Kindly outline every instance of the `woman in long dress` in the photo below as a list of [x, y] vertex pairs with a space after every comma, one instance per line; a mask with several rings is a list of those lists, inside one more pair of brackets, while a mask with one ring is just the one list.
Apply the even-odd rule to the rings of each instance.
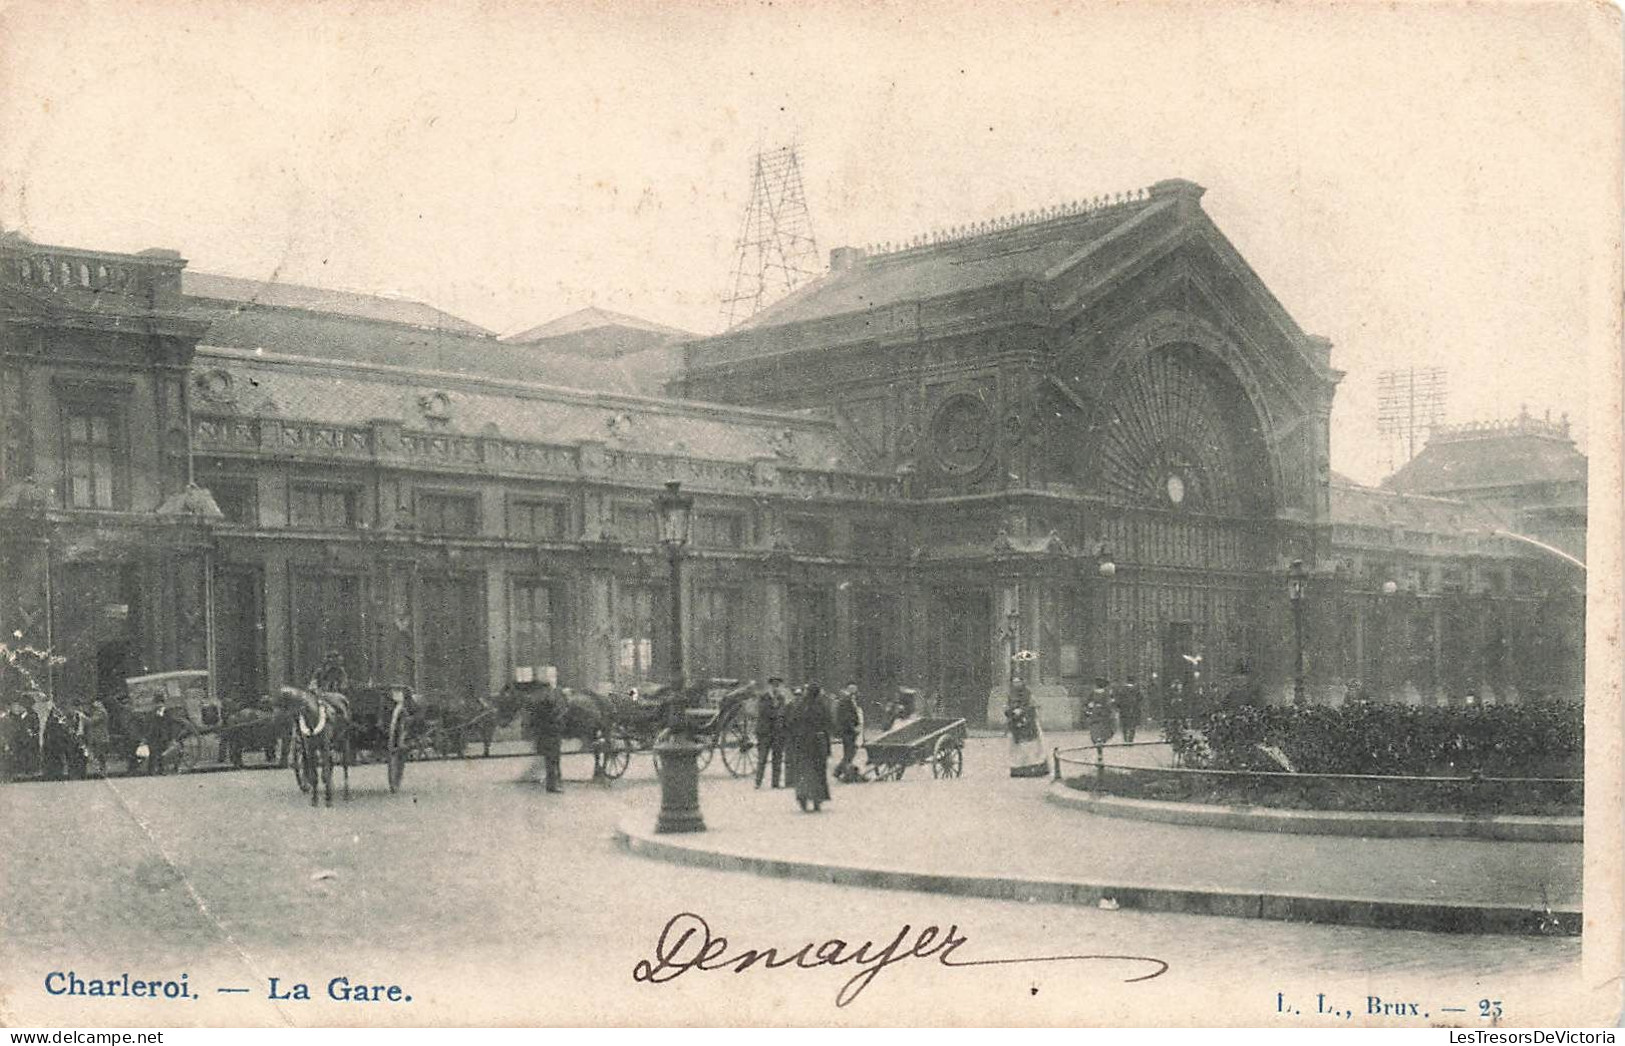
[[789, 711], [788, 753], [797, 801], [804, 812], [818, 812], [822, 802], [830, 799], [827, 764], [831, 749], [830, 737], [833, 723], [830, 710], [818, 683], [808, 683]]
[[1011, 681], [1010, 694], [1005, 710], [1010, 736], [1010, 777], [1047, 777], [1049, 767], [1038, 712], [1027, 687], [1019, 676]]

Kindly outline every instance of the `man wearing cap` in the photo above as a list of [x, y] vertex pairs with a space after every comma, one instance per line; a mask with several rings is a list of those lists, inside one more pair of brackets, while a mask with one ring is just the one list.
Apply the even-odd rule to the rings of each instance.
[[755, 786], [761, 788], [770, 758], [772, 764], [771, 787], [776, 789], [783, 786], [783, 768], [785, 752], [785, 711], [788, 700], [783, 677], [773, 676], [767, 679], [768, 688], [758, 699], [756, 734], [758, 757]]

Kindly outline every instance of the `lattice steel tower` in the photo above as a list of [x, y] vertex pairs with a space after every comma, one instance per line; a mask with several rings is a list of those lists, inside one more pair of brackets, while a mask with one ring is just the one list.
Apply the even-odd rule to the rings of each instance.
[[822, 266], [806, 201], [798, 150], [794, 144], [754, 154], [751, 196], [736, 245], [737, 257], [730, 293], [722, 299], [724, 326], [731, 328], [821, 273]]
[[1428, 434], [1444, 420], [1446, 396], [1446, 370], [1436, 367], [1384, 370], [1378, 374], [1378, 432], [1384, 438], [1390, 472], [1416, 457], [1419, 442], [1424, 442]]

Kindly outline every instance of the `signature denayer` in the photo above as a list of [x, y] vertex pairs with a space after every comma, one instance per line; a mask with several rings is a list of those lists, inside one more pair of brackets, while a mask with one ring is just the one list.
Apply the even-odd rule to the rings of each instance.
[[842, 1008], [855, 1000], [887, 966], [913, 959], [936, 959], [942, 967], [967, 967], [1067, 961], [1101, 961], [1137, 964], [1146, 969], [1124, 978], [1125, 984], [1159, 977], [1170, 968], [1166, 961], [1146, 956], [1106, 954], [1073, 954], [1023, 958], [955, 959], [953, 954], [969, 940], [952, 924], [945, 931], [936, 926], [923, 927], [908, 944], [913, 928], [905, 923], [888, 944], [878, 947], [874, 941], [865, 941], [855, 947], [838, 937], [781, 952], [778, 948], [741, 948], [730, 954], [728, 938], [714, 935], [704, 917], [688, 911], [674, 915], [660, 932], [653, 959], [640, 959], [633, 967], [633, 981], [662, 985], [691, 970], [742, 973], [759, 964], [764, 969], [853, 966], [858, 970], [838, 991], [835, 1003]]

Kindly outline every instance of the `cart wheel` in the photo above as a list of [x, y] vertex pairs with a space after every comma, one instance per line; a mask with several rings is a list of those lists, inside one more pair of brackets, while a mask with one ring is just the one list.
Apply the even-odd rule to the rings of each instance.
[[301, 792], [309, 792], [311, 785], [307, 780], [304, 764], [304, 749], [300, 738], [296, 721], [290, 732], [289, 745], [289, 763]]
[[406, 723], [407, 717], [404, 706], [398, 703], [392, 712], [389, 726], [388, 741], [388, 782], [391, 793], [398, 792], [402, 779], [407, 756]]
[[203, 742], [203, 735], [193, 733], [184, 737], [175, 743], [174, 759], [175, 763], [175, 772], [180, 773], [192, 772], [202, 760]]
[[962, 774], [963, 752], [962, 745], [946, 736], [937, 740], [931, 759], [933, 778], [957, 778]]
[[718, 744], [725, 767], [733, 777], [748, 777], [754, 773], [759, 757], [755, 736], [755, 723], [748, 713], [741, 708], [730, 715], [718, 735]]
[[615, 780], [624, 775], [629, 767], [633, 745], [631, 739], [619, 732], [605, 734], [599, 744], [603, 746], [602, 765], [604, 776], [610, 780]]

